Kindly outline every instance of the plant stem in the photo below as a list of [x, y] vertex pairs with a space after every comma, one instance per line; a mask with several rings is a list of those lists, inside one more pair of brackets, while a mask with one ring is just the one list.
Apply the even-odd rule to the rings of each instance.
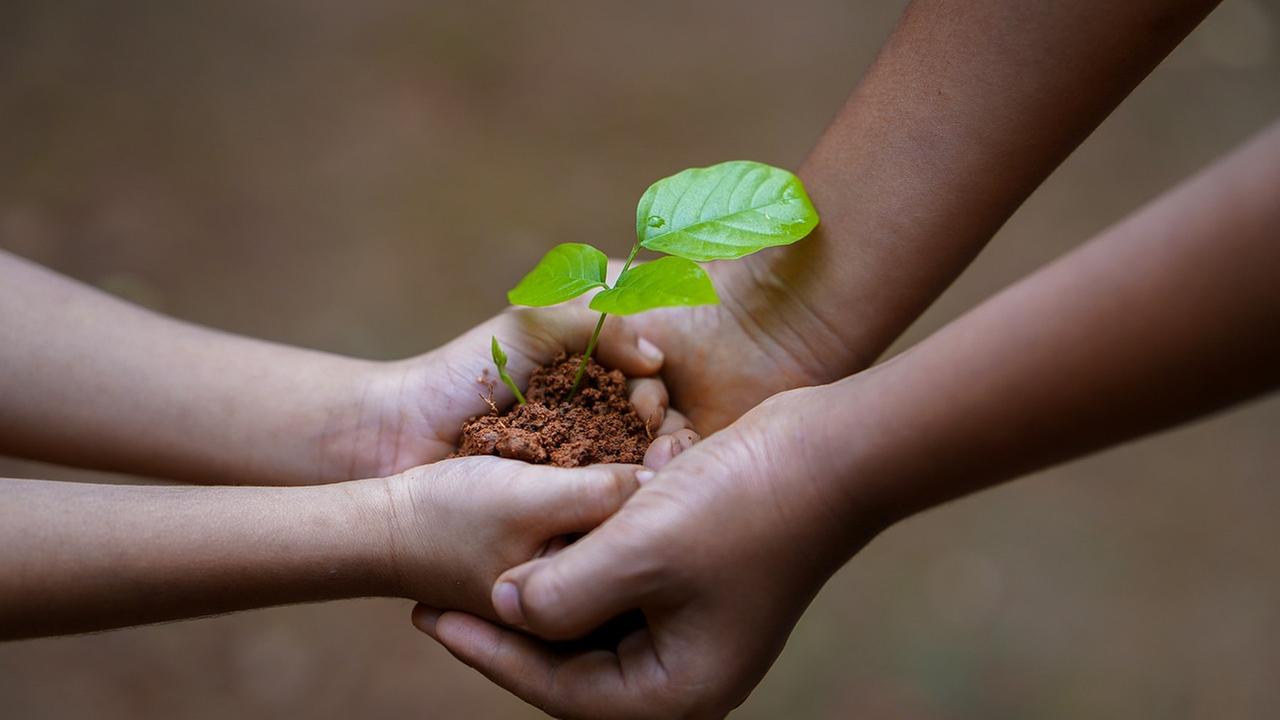
[[575, 374], [574, 380], [565, 402], [571, 401], [577, 391], [585, 372], [589, 360], [595, 348], [605, 320], [608, 315], [602, 312], [591, 337], [588, 345]]
[[[604, 324], [607, 314], [602, 312], [577, 370], [570, 390], [564, 402], [570, 402], [577, 392], [591, 356], [596, 346]], [[639, 240], [633, 246], [621, 271], [618, 276], [619, 280], [629, 269], [640, 249]]]
[[506, 372], [504, 370], [501, 374], [501, 378], [506, 385], [511, 389], [519, 405], [523, 405], [527, 404], [527, 400], [521, 392], [518, 387]]

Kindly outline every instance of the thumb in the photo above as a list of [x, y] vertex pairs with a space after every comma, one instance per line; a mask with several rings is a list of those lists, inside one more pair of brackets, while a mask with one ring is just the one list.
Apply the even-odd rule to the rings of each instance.
[[512, 569], [501, 575], [493, 587], [492, 600], [497, 616], [510, 625], [521, 627], [547, 640], [566, 640], [578, 638], [629, 610], [637, 609], [657, 586], [657, 563], [634, 553], [635, 543], [627, 540], [625, 526], [611, 522], [554, 556], [537, 559]]
[[553, 534], [583, 533], [593, 530], [620, 509], [627, 500], [639, 487], [636, 466], [621, 464], [602, 464], [576, 468], [564, 468], [549, 466], [527, 466], [521, 475], [528, 477], [528, 482], [522, 484], [522, 513], [537, 518], [541, 527]]

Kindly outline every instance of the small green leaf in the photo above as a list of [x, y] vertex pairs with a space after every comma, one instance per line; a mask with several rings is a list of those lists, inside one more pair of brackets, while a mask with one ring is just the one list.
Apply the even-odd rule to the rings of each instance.
[[589, 245], [578, 243], [565, 243], [552, 248], [539, 262], [508, 294], [508, 301], [515, 305], [542, 307], [557, 304], [573, 298], [593, 288], [606, 286], [607, 258], [604, 253]]
[[500, 379], [512, 392], [520, 405], [526, 404], [525, 398], [514, 381], [506, 371], [506, 366], [508, 361], [508, 357], [499, 344], [495, 336], [491, 336], [491, 353]]
[[808, 235], [820, 220], [799, 178], [785, 170], [752, 161], [731, 161], [704, 168], [689, 169], [658, 181], [649, 187], [638, 204], [636, 226], [639, 243], [645, 248], [697, 261], [739, 258], [767, 247], [790, 244]]
[[704, 270], [692, 261], [677, 257], [666, 257], [631, 268], [619, 278], [614, 287], [597, 294], [589, 305], [591, 309], [605, 313], [620, 315], [632, 314], [660, 307], [701, 305], [718, 303], [718, 298], [710, 279]]
[[507, 356], [500, 346], [495, 336], [491, 336], [491, 350], [492, 358], [500, 374], [504, 371], [508, 360]]

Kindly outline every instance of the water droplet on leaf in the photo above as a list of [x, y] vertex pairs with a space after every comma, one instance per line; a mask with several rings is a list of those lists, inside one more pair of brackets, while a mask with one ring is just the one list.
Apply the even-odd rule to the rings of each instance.
[[661, 228], [666, 224], [664, 219], [658, 215], [648, 216], [646, 222], [647, 226], [653, 228]]

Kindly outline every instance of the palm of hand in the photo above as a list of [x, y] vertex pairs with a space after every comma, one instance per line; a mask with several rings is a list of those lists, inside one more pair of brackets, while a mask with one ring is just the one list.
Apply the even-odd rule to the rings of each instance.
[[[513, 309], [504, 312], [430, 353], [391, 364], [369, 385], [357, 416], [362, 430], [342, 435], [355, 437], [358, 445], [351, 453], [366, 474], [384, 476], [447, 457], [454, 450], [463, 422], [490, 409], [489, 401], [502, 408], [514, 402], [509, 390], [497, 380], [488, 351], [490, 335], [498, 337], [510, 358], [508, 369], [517, 384], [524, 386], [533, 370], [564, 352], [580, 351], [586, 346], [597, 316], [582, 307], [571, 306], [549, 309]], [[662, 364], [661, 357], [646, 357], [633, 326], [617, 318], [606, 325], [596, 352], [601, 362], [634, 378], [630, 385], [632, 403], [654, 431], [671, 432], [676, 428], [664, 425], [668, 393], [657, 379], [643, 377], [654, 374]]]

